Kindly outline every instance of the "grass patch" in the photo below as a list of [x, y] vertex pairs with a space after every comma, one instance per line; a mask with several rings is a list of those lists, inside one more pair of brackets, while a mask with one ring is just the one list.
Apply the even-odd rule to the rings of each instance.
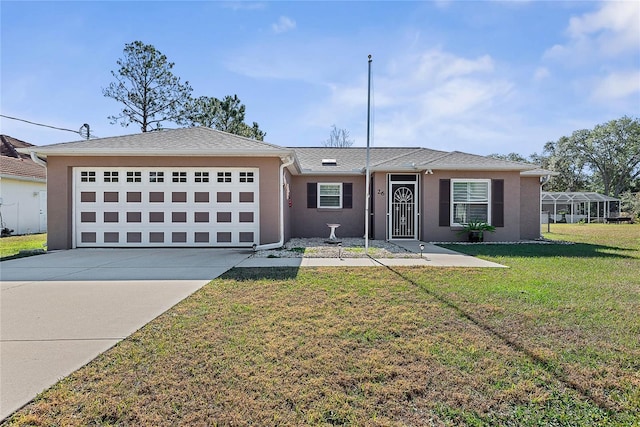
[[473, 245], [455, 247], [510, 266], [506, 269], [404, 268], [309, 268], [233, 269], [41, 395], [7, 421], [6, 425], [378, 425], [382, 426], [421, 425], [632, 425], [640, 423], [640, 346], [639, 342], [640, 248], [631, 228], [604, 228], [592, 237], [553, 225], [581, 244], [573, 245], [527, 245], [519, 246]]
[[47, 233], [41, 234], [34, 234], [18, 236], [12, 236], [0, 238], [0, 260], [18, 258], [20, 251], [25, 251], [45, 248], [47, 237]]

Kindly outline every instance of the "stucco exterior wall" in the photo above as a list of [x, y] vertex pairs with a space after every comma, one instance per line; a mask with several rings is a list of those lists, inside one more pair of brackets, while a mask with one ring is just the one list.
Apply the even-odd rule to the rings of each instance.
[[[365, 176], [295, 176], [292, 181], [291, 188], [292, 203], [291, 214], [291, 237], [329, 237], [328, 223], [338, 223], [342, 225], [336, 230], [336, 237], [364, 237], [364, 224]], [[353, 184], [353, 205], [351, 209], [307, 208], [307, 186], [309, 182], [318, 183], [344, 183], [349, 182]]]
[[46, 194], [40, 193], [46, 191], [46, 182], [29, 181], [4, 177], [0, 179], [0, 199], [2, 199], [0, 207], [0, 212], [2, 216], [2, 226], [14, 230], [12, 234], [29, 234], [33, 233], [46, 232], [46, 223], [41, 223], [41, 215], [46, 216], [46, 208], [41, 214], [41, 197], [46, 197]]
[[540, 181], [539, 177], [527, 177], [521, 179], [521, 200], [520, 235], [521, 239], [535, 239], [541, 237], [540, 212], [540, 200], [541, 194]]
[[98, 157], [80, 156], [48, 156], [48, 163], [48, 246], [49, 250], [62, 249], [68, 249], [72, 247], [73, 187], [73, 168], [82, 166], [111, 167], [246, 167], [259, 168], [260, 202], [260, 244], [272, 243], [279, 240], [279, 218], [278, 203], [279, 179], [278, 175], [280, 162], [280, 158], [226, 157], [129, 157], [105, 156]]
[[373, 186], [373, 190], [371, 196], [373, 207], [374, 216], [373, 221], [373, 239], [380, 240], [385, 240], [387, 232], [387, 197], [387, 174], [383, 172], [376, 172], [372, 174]]
[[434, 170], [432, 175], [422, 175], [422, 197], [421, 230], [422, 240], [429, 241], [465, 241], [468, 237], [458, 235], [459, 228], [448, 226], [439, 226], [439, 179], [504, 179], [504, 227], [498, 227], [494, 233], [484, 233], [484, 241], [514, 241], [520, 239], [521, 194], [520, 189], [520, 172], [464, 171], [438, 171]]

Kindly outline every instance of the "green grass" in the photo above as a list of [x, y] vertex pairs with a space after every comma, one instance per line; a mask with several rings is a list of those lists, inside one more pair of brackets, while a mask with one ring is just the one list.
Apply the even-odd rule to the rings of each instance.
[[15, 258], [19, 253], [22, 250], [43, 249], [46, 244], [47, 235], [46, 234], [36, 234], [17, 236], [13, 236], [0, 238], [0, 260]]
[[576, 241], [576, 245], [454, 245], [458, 249], [507, 265], [509, 269], [415, 268], [371, 268], [235, 269], [208, 285], [43, 394], [12, 417], [6, 425], [334, 425], [393, 426], [416, 425], [619, 426], [640, 425], [640, 225], [576, 226], [553, 224], [550, 237]]

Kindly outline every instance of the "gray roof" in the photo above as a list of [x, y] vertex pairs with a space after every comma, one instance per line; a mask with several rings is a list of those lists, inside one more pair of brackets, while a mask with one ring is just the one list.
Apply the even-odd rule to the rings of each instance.
[[[372, 171], [411, 171], [432, 169], [447, 170], [493, 170], [530, 171], [539, 170], [537, 165], [509, 161], [483, 156], [459, 152], [447, 152], [422, 148], [376, 148], [370, 148], [370, 167]], [[366, 166], [366, 148], [345, 148], [321, 147], [312, 148], [293, 147], [303, 173], [315, 173], [328, 174], [361, 173]], [[337, 164], [333, 166], [322, 166], [322, 159], [335, 159]]]
[[178, 156], [189, 155], [246, 156], [284, 156], [293, 154], [292, 150], [271, 144], [204, 127], [179, 128], [178, 129], [164, 130], [120, 136], [70, 142], [28, 148], [44, 156], [66, 155], [127, 155]]
[[[312, 173], [342, 174], [347, 173], [360, 174], [366, 166], [366, 149], [362, 147], [337, 148], [333, 147], [290, 147], [294, 150], [303, 173]], [[390, 168], [399, 169], [413, 169], [410, 156], [411, 154], [426, 149], [416, 148], [370, 148], [370, 164], [372, 169], [381, 167], [386, 170]], [[336, 159], [336, 166], [322, 166], [322, 159]]]
[[515, 162], [499, 159], [493, 157], [483, 156], [455, 151], [422, 165], [431, 169], [457, 170], [461, 169], [468, 170], [513, 170], [524, 171], [538, 169], [537, 165], [526, 163]]
[[[204, 127], [191, 127], [142, 133], [120, 136], [62, 143], [43, 146], [36, 146], [18, 149], [19, 152], [35, 151], [39, 156], [91, 156], [95, 155], [150, 156], [240, 156], [284, 157], [291, 156], [297, 161], [293, 167], [303, 174], [362, 174], [366, 165], [367, 150], [363, 147], [338, 148], [332, 147], [283, 147]], [[431, 169], [450, 170], [502, 170], [519, 171], [531, 176], [548, 174], [540, 171], [536, 165], [514, 162], [455, 151], [448, 152], [417, 147], [374, 147], [369, 150], [371, 171], [412, 172]], [[335, 165], [323, 165], [323, 159], [335, 159]]]

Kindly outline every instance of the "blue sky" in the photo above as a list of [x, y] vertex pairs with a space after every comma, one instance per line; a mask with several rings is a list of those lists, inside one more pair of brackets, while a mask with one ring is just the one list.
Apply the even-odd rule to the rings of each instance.
[[[5, 115], [74, 130], [87, 123], [98, 138], [139, 132], [138, 128], [110, 124], [107, 117], [119, 112], [120, 104], [102, 95], [126, 43], [138, 40], [153, 45], [175, 63], [174, 73], [191, 84], [194, 96], [223, 96], [237, 94], [246, 106], [248, 122], [255, 121], [267, 132], [266, 141], [283, 146], [321, 146], [334, 124], [349, 131], [357, 146], [366, 146], [367, 54], [373, 55], [373, 127], [372, 146], [417, 146], [482, 154], [515, 152], [525, 155], [541, 151], [545, 142], [625, 115], [640, 117], [640, 2], [445, 1], [426, 2], [193, 2], [113, 1], [107, 2], [1, 1], [1, 112]], [[78, 140], [79, 136], [0, 117], [0, 132], [37, 145]]]

